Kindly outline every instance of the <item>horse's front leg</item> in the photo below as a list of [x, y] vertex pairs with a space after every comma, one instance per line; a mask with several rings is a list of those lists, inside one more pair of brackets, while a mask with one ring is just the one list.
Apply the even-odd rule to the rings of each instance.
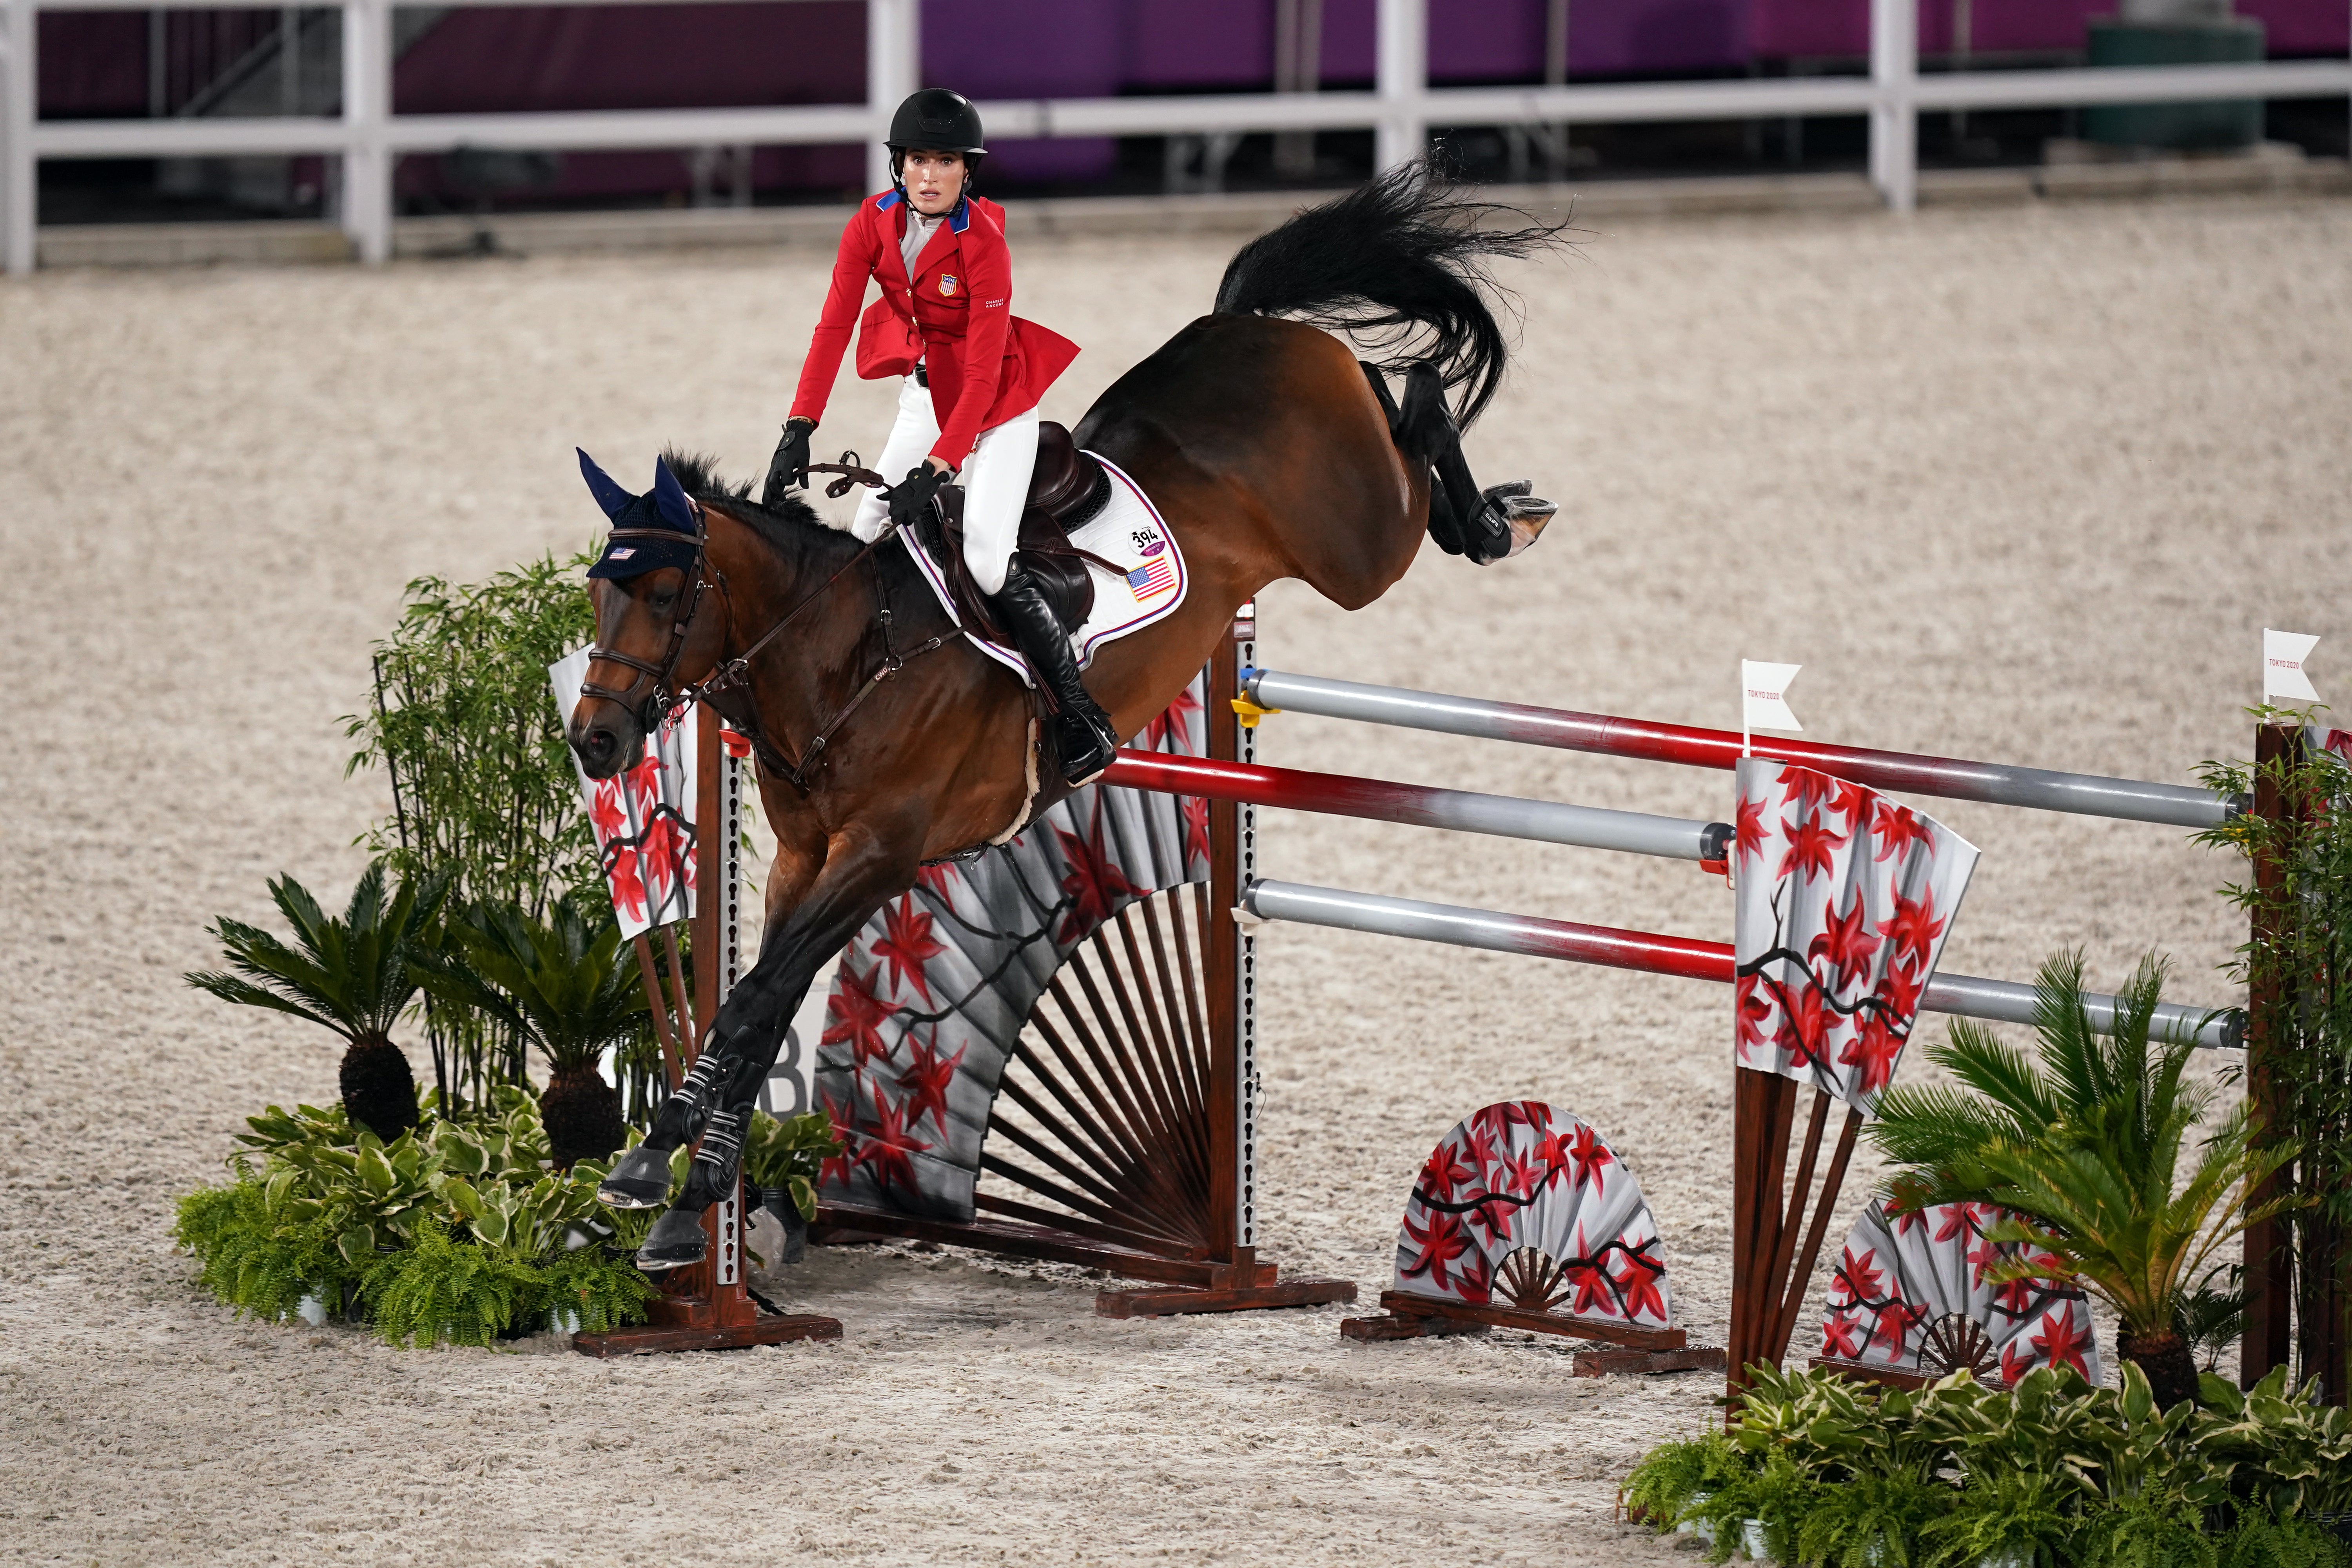
[[841, 949], [881, 906], [912, 884], [918, 868], [922, 836], [852, 822], [824, 843], [803, 895], [770, 921], [756, 964], [738, 983], [705, 1034], [693, 1071], [662, 1107], [646, 1141], [624, 1157], [600, 1189], [600, 1196], [618, 1206], [651, 1206], [667, 1196], [670, 1152], [698, 1137], [700, 1142], [678, 1200], [655, 1225], [638, 1255], [639, 1266], [651, 1271], [699, 1262], [706, 1245], [699, 1215], [732, 1190], [739, 1177], [741, 1149], [761, 1086], [772, 1069], [786, 1028], [825, 958]]

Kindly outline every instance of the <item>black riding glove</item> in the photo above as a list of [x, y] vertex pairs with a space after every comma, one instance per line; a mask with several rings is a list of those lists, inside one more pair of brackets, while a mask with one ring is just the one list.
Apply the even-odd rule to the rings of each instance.
[[901, 529], [912, 527], [929, 510], [937, 493], [951, 480], [953, 474], [934, 468], [927, 461], [909, 471], [906, 479], [887, 492], [890, 520], [893, 525]]
[[810, 455], [809, 438], [815, 427], [814, 421], [795, 417], [786, 423], [765, 480], [761, 499], [762, 505], [773, 509], [782, 503], [788, 487], [805, 486]]

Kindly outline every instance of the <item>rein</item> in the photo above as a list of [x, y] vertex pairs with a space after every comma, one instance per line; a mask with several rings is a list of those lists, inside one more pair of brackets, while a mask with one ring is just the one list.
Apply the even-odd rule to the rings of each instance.
[[[709, 572], [707, 524], [703, 506], [696, 501], [692, 592], [686, 605], [673, 617], [667, 650], [660, 665], [592, 645], [590, 658], [609, 659], [640, 671], [639, 679], [623, 692], [583, 680], [582, 693], [611, 700], [636, 712], [649, 735], [672, 714], [697, 700], [706, 703], [750, 742], [761, 764], [804, 795], [833, 736], [880, 684], [915, 659], [966, 636], [961, 625], [901, 655], [891, 639], [894, 617], [879, 570], [873, 574], [877, 605], [874, 624], [882, 633], [885, 656], [879, 667], [817, 731], [797, 760], [766, 735], [751, 694], [749, 663], [798, 618], [828, 595], [833, 586], [896, 535], [896, 525], [888, 522], [876, 537], [774, 622], [741, 653], [721, 661], [708, 677], [670, 697], [668, 689], [706, 587], [715, 587], [726, 605], [727, 625], [735, 626], [731, 597], [723, 573]], [[806, 470], [841, 475], [825, 488], [828, 498], [837, 499], [859, 483], [887, 492], [887, 481], [845, 455], [843, 464], [809, 464]], [[613, 530], [613, 538], [644, 536], [675, 541], [674, 530]], [[631, 701], [649, 676], [654, 686], [640, 712]]]

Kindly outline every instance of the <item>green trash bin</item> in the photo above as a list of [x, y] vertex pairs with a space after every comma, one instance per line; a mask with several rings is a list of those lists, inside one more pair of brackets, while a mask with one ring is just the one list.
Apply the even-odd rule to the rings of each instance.
[[[2187, 151], [2218, 151], [2249, 146], [2262, 140], [2264, 107], [2259, 99], [2187, 102], [2097, 105], [2084, 109], [2081, 126], [2085, 141], [2106, 145]], [[2088, 22], [2088, 64], [2119, 68], [2260, 62], [2264, 59], [2264, 26], [2257, 19], [2241, 16], [2210, 23], [2185, 24], [2129, 23], [2107, 16]]]

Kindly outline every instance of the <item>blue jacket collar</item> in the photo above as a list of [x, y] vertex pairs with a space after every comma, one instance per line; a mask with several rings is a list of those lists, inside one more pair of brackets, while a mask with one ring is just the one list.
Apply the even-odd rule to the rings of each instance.
[[[950, 226], [952, 232], [960, 235], [966, 231], [971, 221], [970, 200], [968, 196], [961, 199], [950, 216]], [[876, 208], [877, 212], [887, 212], [905, 203], [907, 199], [902, 191], [895, 188], [877, 198]]]

